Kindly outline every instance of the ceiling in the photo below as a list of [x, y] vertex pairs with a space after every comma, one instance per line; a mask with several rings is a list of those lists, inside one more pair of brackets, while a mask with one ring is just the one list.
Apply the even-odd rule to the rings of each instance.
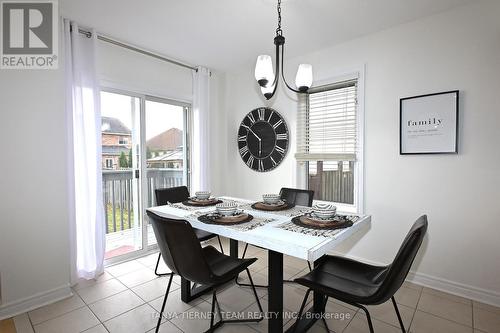
[[[254, 62], [258, 54], [273, 54], [274, 47], [273, 40], [277, 23], [276, 0], [150, 0], [146, 1], [130, 0], [60, 0], [61, 14], [76, 21], [81, 25], [95, 28], [98, 32], [190, 64], [207, 66], [218, 70], [231, 71]], [[307, 53], [436, 13], [447, 10], [472, 0], [283, 0], [282, 9], [282, 26], [286, 40], [286, 57], [291, 57]]]

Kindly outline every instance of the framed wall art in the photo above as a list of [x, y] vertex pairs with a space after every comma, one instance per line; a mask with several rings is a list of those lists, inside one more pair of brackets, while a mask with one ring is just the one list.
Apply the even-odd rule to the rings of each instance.
[[454, 154], [458, 153], [458, 132], [459, 98], [459, 90], [436, 93], [404, 98], [400, 98], [400, 155], [419, 154]]

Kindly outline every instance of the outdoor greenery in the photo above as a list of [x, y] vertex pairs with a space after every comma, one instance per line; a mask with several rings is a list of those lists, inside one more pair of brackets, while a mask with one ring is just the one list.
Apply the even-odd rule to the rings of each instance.
[[[108, 203], [106, 209], [107, 207], [107, 215], [108, 233], [115, 232], [113, 225], [113, 208], [111, 203]], [[134, 225], [133, 220], [133, 210], [130, 211], [130, 225], [128, 221], [129, 213], [128, 209], [123, 209], [123, 214], [124, 230], [130, 229]], [[116, 231], [121, 231], [121, 209], [119, 206], [115, 206], [115, 215], [116, 227]]]
[[119, 157], [119, 167], [122, 168], [126, 168], [128, 167], [128, 163], [127, 158], [124, 152], [122, 151]]

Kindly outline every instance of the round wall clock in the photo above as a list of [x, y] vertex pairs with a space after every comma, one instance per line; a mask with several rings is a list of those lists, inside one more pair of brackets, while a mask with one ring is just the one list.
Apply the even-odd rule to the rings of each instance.
[[283, 160], [288, 150], [289, 136], [289, 132], [285, 121], [279, 113], [271, 108], [263, 107], [252, 110], [244, 117], [240, 125], [238, 132], [238, 147], [241, 158], [249, 168], [259, 172], [264, 172], [269, 171], [277, 167]]

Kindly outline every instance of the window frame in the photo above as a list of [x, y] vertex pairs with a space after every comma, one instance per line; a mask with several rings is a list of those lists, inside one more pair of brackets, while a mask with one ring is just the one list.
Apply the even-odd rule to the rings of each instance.
[[[365, 175], [364, 162], [364, 142], [365, 120], [364, 92], [365, 88], [364, 84], [365, 78], [365, 66], [363, 65], [356, 68], [339, 73], [327, 79], [316, 82], [313, 89], [337, 84], [346, 81], [353, 80], [357, 80], [357, 117], [356, 121], [357, 133], [356, 137], [357, 141], [357, 145], [356, 160], [354, 164], [354, 204], [349, 204], [334, 202], [340, 212], [352, 213], [362, 215], [365, 209], [364, 204], [364, 198], [365, 194], [364, 187], [364, 179]], [[309, 161], [297, 161], [297, 185], [309, 189]], [[315, 200], [315, 202], [325, 202], [322, 200]]]

